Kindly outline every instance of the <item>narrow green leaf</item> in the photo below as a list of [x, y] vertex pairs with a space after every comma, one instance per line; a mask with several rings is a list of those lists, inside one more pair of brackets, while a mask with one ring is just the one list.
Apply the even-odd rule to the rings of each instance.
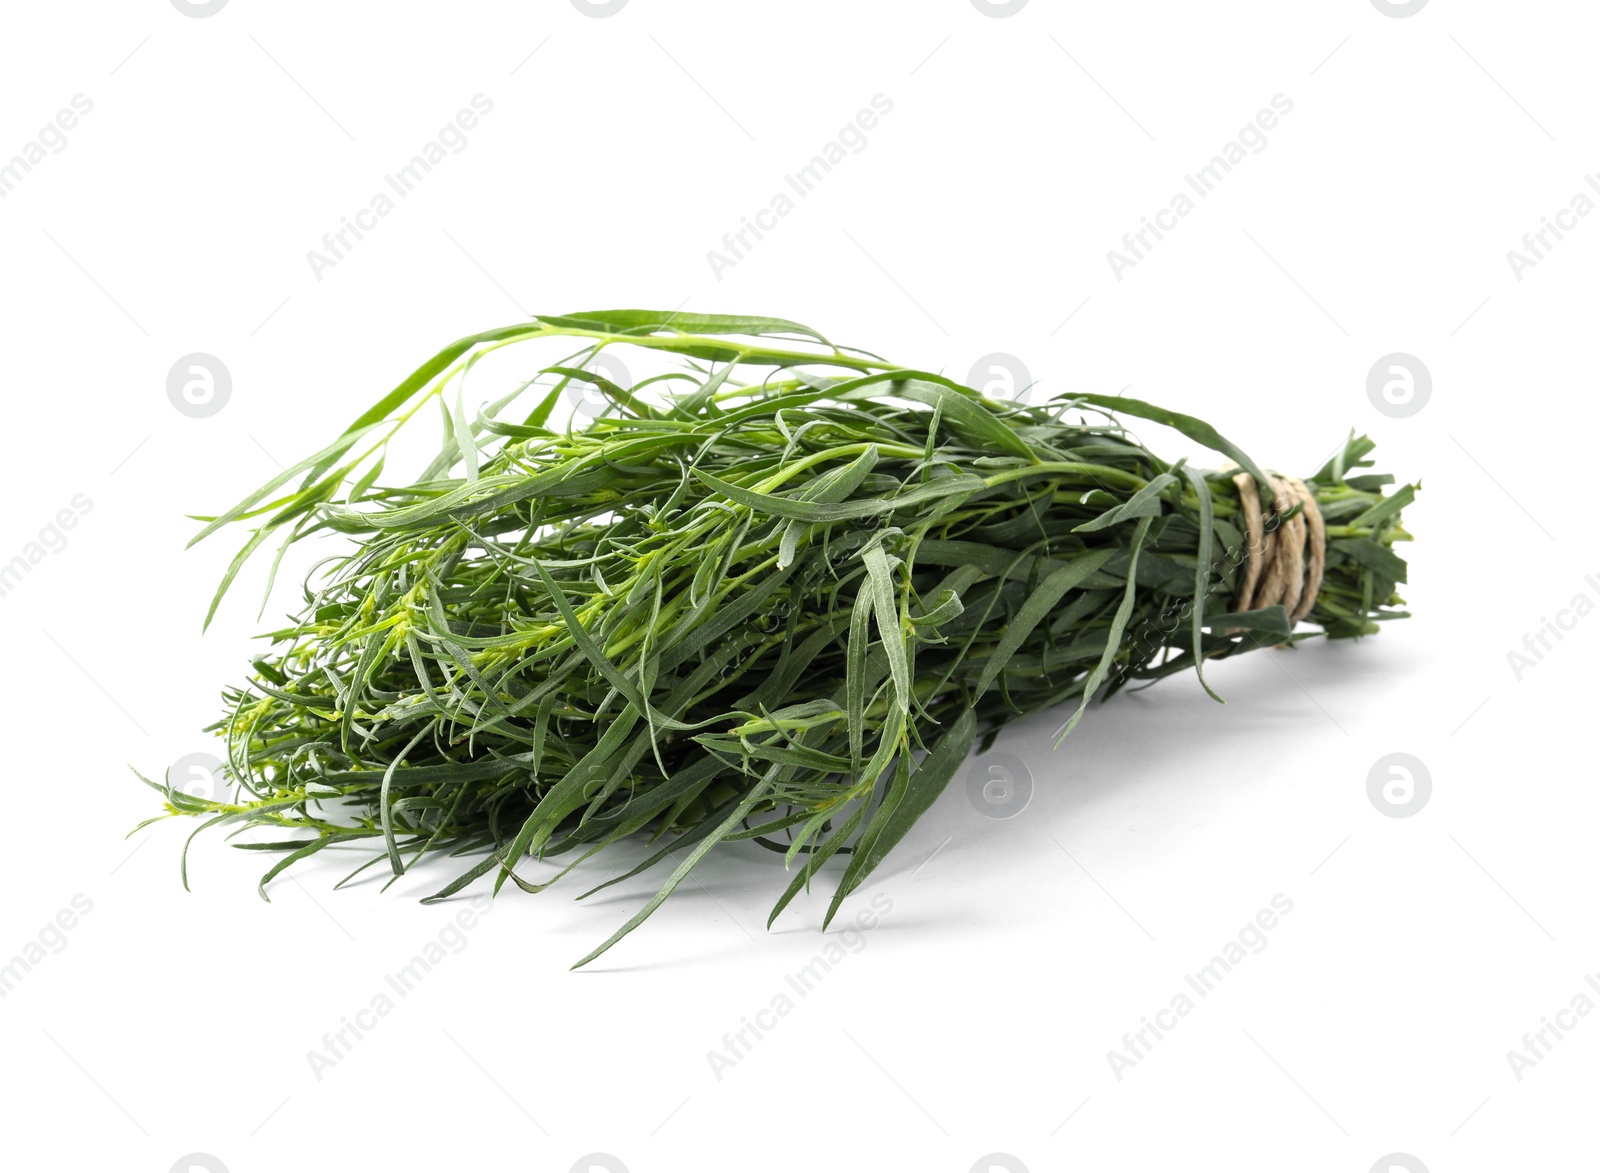
[[882, 807], [883, 824], [872, 839], [870, 847], [853, 855], [824, 922], [825, 929], [844, 898], [856, 890], [921, 817], [942, 792], [971, 750], [975, 739], [976, 721], [973, 711], [967, 708], [937, 741], [928, 755], [911, 774], [905, 793], [885, 816]]

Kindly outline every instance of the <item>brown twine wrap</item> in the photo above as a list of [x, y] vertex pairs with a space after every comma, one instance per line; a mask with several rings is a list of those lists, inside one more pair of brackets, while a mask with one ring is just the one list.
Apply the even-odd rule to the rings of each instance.
[[[1326, 529], [1313, 495], [1301, 480], [1266, 470], [1278, 517], [1299, 503], [1302, 509], [1280, 525], [1268, 529], [1255, 479], [1244, 470], [1231, 477], [1238, 491], [1245, 520], [1247, 557], [1244, 579], [1235, 597], [1233, 611], [1240, 612], [1283, 604], [1292, 626], [1311, 614], [1322, 581], [1326, 551]], [[1224, 469], [1238, 467], [1231, 460]]]

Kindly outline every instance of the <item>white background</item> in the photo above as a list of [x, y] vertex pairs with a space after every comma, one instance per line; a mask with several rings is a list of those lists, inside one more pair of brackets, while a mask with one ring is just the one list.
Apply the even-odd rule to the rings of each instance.
[[[1519, 1080], [1506, 1057], [1600, 972], [1594, 905], [1594, 665], [1600, 618], [1583, 617], [1519, 680], [1506, 655], [1581, 594], [1600, 604], [1592, 483], [1596, 216], [1516, 278], [1505, 254], [1583, 188], [1595, 157], [1592, 6], [1444, 1], [1397, 20], [1366, 1], [1136, 5], [1034, 2], [1000, 20], [961, 0], [767, 5], [639, 0], [600, 20], [561, 0], [440, 5], [234, 1], [204, 20], [139, 2], [8, 6], [1, 35], [0, 160], [21, 149], [80, 92], [94, 108], [0, 203], [7, 454], [0, 562], [19, 554], [80, 493], [93, 507], [0, 603], [8, 738], [0, 955], [19, 953], [80, 893], [93, 907], [0, 1002], [0, 1166], [25, 1169], [199, 1169], [567, 1169], [589, 1152], [629, 1170], [971, 1169], [984, 1153], [1009, 1170], [1212, 1168], [1365, 1172], [1394, 1152], [1431, 1171], [1575, 1168], [1592, 1135], [1600, 1014], [1585, 1019]], [[253, 893], [264, 860], [203, 837], [178, 883], [179, 822], [122, 838], [158, 801], [135, 781], [194, 751], [262, 629], [295, 600], [291, 575], [259, 624], [257, 564], [203, 639], [199, 619], [235, 543], [226, 536], [185, 552], [194, 514], [222, 508], [328, 438], [443, 342], [527, 315], [615, 306], [784, 315], [883, 354], [961, 377], [986, 352], [1017, 354], [1044, 389], [1127, 392], [1211, 419], [1263, 463], [1308, 475], [1351, 426], [1377, 437], [1379, 468], [1424, 485], [1408, 516], [1414, 617], [1363, 643], [1245, 656], [1214, 671], [1225, 708], [1182, 677], [1100, 707], [1055, 751], [1053, 713], [1019, 723], [996, 746], [1027, 764], [1036, 793], [1016, 819], [983, 818], [956, 783], [845, 913], [878, 896], [893, 909], [740, 1063], [715, 1078], [707, 1058], [823, 947], [820, 894], [763, 931], [782, 865], [755, 845], [719, 851], [646, 927], [585, 972], [566, 969], [654, 890], [646, 877], [578, 905], [567, 898], [640, 856], [611, 860], [536, 898], [510, 891], [408, 998], [319, 1080], [306, 1059], [455, 915], [416, 903], [449, 868], [332, 892], [333, 863]], [[305, 258], [479, 92], [495, 103], [470, 138], [320, 281]], [[1116, 279], [1105, 256], [1279, 93], [1294, 110], [1148, 257]], [[705, 256], [880, 92], [894, 110], [758, 247], [718, 279]], [[1280, 892], [1294, 910], [1146, 1059], [1117, 1078], [1106, 1058]], [[167, 401], [167, 369], [195, 350], [227, 363], [233, 395], [214, 417], [189, 419]], [[1421, 758], [1434, 788], [1420, 814], [1386, 818], [1367, 797], [1368, 768], [1391, 751]], [[1395, 350], [1425, 361], [1434, 391], [1421, 412], [1392, 419], [1367, 399], [1367, 370]]]

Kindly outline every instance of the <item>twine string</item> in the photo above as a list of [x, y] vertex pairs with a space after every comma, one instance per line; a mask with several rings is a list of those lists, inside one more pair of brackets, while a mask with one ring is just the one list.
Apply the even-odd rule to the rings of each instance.
[[[1265, 469], [1274, 501], [1274, 518], [1281, 518], [1297, 504], [1302, 507], [1285, 521], [1268, 528], [1256, 482], [1249, 472], [1239, 471], [1231, 478], [1238, 491], [1245, 521], [1247, 558], [1243, 581], [1234, 600], [1235, 613], [1282, 604], [1292, 626], [1311, 614], [1322, 581], [1326, 555], [1326, 528], [1311, 490], [1300, 480]], [[1238, 468], [1231, 460], [1226, 467]]]

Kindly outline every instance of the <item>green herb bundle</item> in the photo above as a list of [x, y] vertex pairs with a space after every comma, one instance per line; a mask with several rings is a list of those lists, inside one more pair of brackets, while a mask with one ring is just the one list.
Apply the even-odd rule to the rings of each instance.
[[[1249, 555], [1236, 475], [1166, 462], [1139, 444], [1118, 416], [1167, 424], [1268, 485], [1261, 468], [1205, 422], [1135, 400], [1088, 394], [1039, 405], [995, 401], [937, 374], [897, 367], [784, 320], [619, 311], [548, 317], [464, 339], [440, 352], [325, 447], [208, 523], [195, 540], [238, 522], [255, 527], [219, 588], [211, 613], [252, 551], [330, 531], [351, 536], [346, 552], [312, 571], [300, 611], [227, 698], [221, 732], [237, 793], [219, 801], [158, 784], [169, 811], [292, 834], [240, 847], [284, 853], [261, 881], [331, 846], [368, 844], [396, 878], [425, 853], [444, 852], [470, 862], [433, 900], [487, 875], [534, 892], [620, 839], [648, 840], [655, 852], [610, 884], [666, 863], [672, 872], [646, 906], [579, 964], [592, 960], [643, 921], [715, 846], [747, 840], [782, 855], [789, 872], [774, 919], [833, 856], [847, 857], [826, 916], [830, 918], [936, 799], [979, 738], [1024, 713], [1061, 705], [1064, 737], [1095, 697], [1245, 651], [1304, 640], [1280, 605], [1236, 613], [1232, 604]], [[1372, 442], [1353, 436], [1307, 482], [1326, 527], [1326, 567], [1308, 619], [1330, 637], [1362, 636], [1401, 612], [1400, 512], [1414, 488], [1383, 494], [1392, 477], [1363, 473]], [[536, 340], [566, 340], [566, 353], [505, 399], [469, 414], [459, 385], [488, 352]], [[383, 462], [390, 439], [434, 400], [443, 408], [443, 447], [415, 483], [388, 483]], [[593, 372], [597, 355], [642, 348], [671, 369], [624, 388]], [[584, 426], [552, 424], [557, 405], [576, 388], [599, 389], [609, 406]]]

